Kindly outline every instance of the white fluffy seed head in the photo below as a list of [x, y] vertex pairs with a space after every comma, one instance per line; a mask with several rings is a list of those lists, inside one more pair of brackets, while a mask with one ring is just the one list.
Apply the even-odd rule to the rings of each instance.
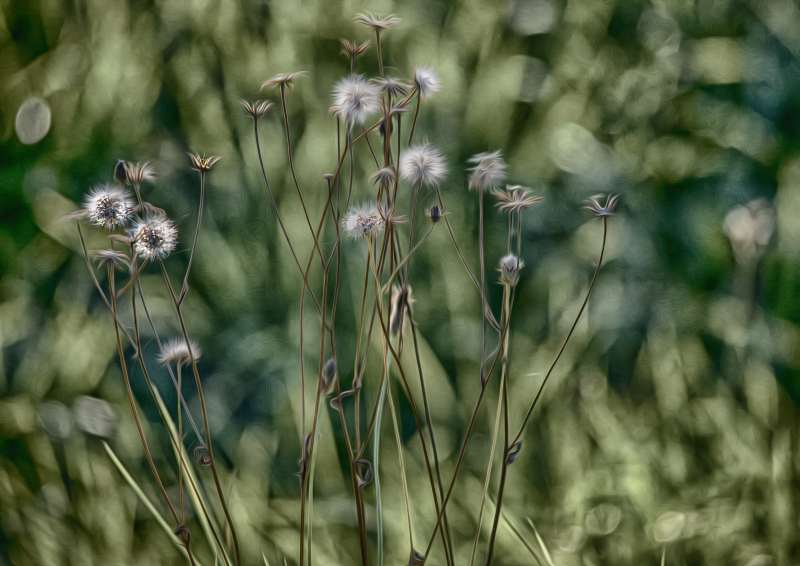
[[408, 148], [401, 156], [400, 167], [401, 177], [413, 185], [436, 187], [443, 181], [447, 173], [447, 167], [443, 155], [433, 146], [427, 143]]
[[92, 189], [85, 199], [84, 208], [87, 217], [91, 223], [109, 230], [124, 226], [130, 222], [134, 209], [134, 203], [125, 190], [111, 185], [102, 185]]
[[192, 357], [196, 361], [202, 356], [202, 352], [198, 344], [191, 339], [189, 343], [191, 348], [191, 352], [184, 337], [177, 337], [164, 342], [158, 355], [158, 361], [163, 365], [187, 365], [191, 363]]
[[499, 186], [505, 181], [507, 166], [502, 156], [502, 152], [499, 150], [492, 152], [478, 153], [468, 160], [473, 165], [470, 169], [469, 187], [472, 189], [483, 190]]
[[363, 124], [370, 115], [376, 113], [380, 108], [380, 87], [370, 82], [360, 75], [352, 75], [338, 81], [333, 87], [333, 103], [330, 110], [341, 118], [350, 127], [356, 124]]
[[131, 230], [130, 236], [136, 255], [147, 261], [153, 261], [157, 259], [163, 259], [173, 252], [177, 244], [178, 232], [174, 223], [165, 216], [161, 215], [157, 215], [138, 220]]
[[420, 67], [415, 70], [414, 76], [414, 80], [420, 95], [422, 98], [426, 98], [440, 91], [441, 89], [441, 84], [437, 75], [430, 67]]
[[385, 220], [378, 209], [372, 203], [360, 206], [351, 208], [345, 216], [342, 222], [342, 227], [349, 236], [354, 239], [360, 239], [375, 235], [380, 232], [383, 228]]
[[514, 286], [518, 283], [520, 270], [524, 267], [524, 262], [517, 256], [513, 254], [508, 254], [500, 259], [498, 270], [500, 273], [500, 282], [505, 285]]

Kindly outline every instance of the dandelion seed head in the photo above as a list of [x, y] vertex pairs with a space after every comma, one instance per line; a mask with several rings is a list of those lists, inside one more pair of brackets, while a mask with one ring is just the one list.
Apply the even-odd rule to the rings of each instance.
[[433, 146], [429, 144], [423, 144], [408, 148], [401, 156], [400, 167], [400, 176], [414, 186], [421, 186], [436, 187], [445, 179], [447, 172], [447, 166], [443, 155]]
[[415, 70], [414, 77], [414, 81], [421, 97], [426, 98], [440, 91], [441, 89], [441, 84], [437, 75], [430, 67], [420, 67]]
[[506, 177], [507, 164], [503, 158], [500, 150], [492, 152], [487, 152], [476, 154], [468, 160], [473, 165], [470, 169], [469, 187], [472, 189], [483, 190], [499, 186], [502, 184]]
[[191, 352], [187, 344], [186, 339], [182, 337], [175, 337], [163, 343], [158, 355], [158, 361], [163, 365], [179, 365], [184, 366], [190, 364], [193, 357], [195, 361], [201, 358], [202, 352], [198, 344], [194, 341], [190, 340]]
[[346, 214], [342, 222], [342, 227], [349, 236], [354, 239], [360, 239], [375, 235], [384, 228], [385, 220], [378, 209], [372, 203], [360, 206], [351, 208]]
[[147, 261], [153, 261], [157, 259], [163, 259], [173, 252], [177, 244], [178, 231], [174, 223], [165, 216], [161, 215], [156, 215], [139, 220], [132, 228], [130, 235], [136, 255]]
[[124, 226], [131, 220], [134, 209], [134, 204], [125, 189], [109, 185], [101, 185], [91, 190], [86, 197], [84, 204], [85, 215], [91, 223], [109, 230]]
[[376, 113], [380, 109], [379, 88], [360, 75], [352, 75], [338, 81], [333, 87], [333, 103], [330, 110], [351, 127], [356, 124], [363, 124], [369, 115]]

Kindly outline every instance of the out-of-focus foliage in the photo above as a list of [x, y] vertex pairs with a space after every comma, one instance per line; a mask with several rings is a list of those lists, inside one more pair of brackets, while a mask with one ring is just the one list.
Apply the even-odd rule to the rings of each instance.
[[[206, 0], [5, 0], [0, 9], [0, 564], [180, 564], [179, 553], [113, 465], [101, 441], [105, 438], [157, 504], [119, 379], [110, 320], [87, 275], [74, 225], [63, 220], [92, 185], [109, 180], [115, 159], [152, 160], [160, 177], [146, 193], [190, 234], [198, 188], [184, 151], [208, 152], [224, 157], [210, 177], [209, 202], [186, 309], [193, 337], [201, 343], [210, 416], [247, 562], [296, 558], [298, 426], [298, 276], [264, 197], [250, 121], [237, 100], [256, 97], [261, 82], [278, 71], [307, 70], [289, 94], [298, 175], [316, 217], [326, 196], [323, 175], [336, 165], [336, 125], [328, 113], [330, 85], [348, 71], [337, 40], [370, 36], [350, 20], [358, 11], [396, 12], [404, 22], [385, 36], [390, 73], [408, 77], [416, 65], [430, 65], [440, 74], [444, 90], [423, 106], [417, 135], [441, 146], [453, 170], [443, 189], [467, 257], [476, 258], [476, 202], [465, 186], [462, 164], [471, 153], [501, 147], [509, 159], [512, 181], [534, 186], [547, 200], [525, 216], [524, 262], [512, 327], [512, 419], [519, 419], [577, 310], [597, 255], [600, 227], [578, 208], [583, 199], [602, 190], [622, 193], [622, 211], [612, 220], [609, 256], [585, 318], [547, 389], [510, 474], [505, 513], [525, 539], [538, 549], [528, 518], [535, 524], [558, 566], [656, 563], [666, 548], [666, 564], [762, 566], [800, 564], [800, 152], [797, 115], [800, 108], [800, 8], [791, 0], [420, 0], [405, 2]], [[445, 476], [449, 476], [478, 386], [479, 302], [446, 238], [438, 228], [424, 246], [411, 274]], [[330, 413], [323, 414], [313, 528], [315, 564], [354, 564], [358, 559], [351, 496]], [[460, 563], [468, 563], [497, 393], [492, 388], [450, 509]], [[285, 218], [304, 258], [311, 245], [288, 172], [278, 112], [263, 121], [265, 155]], [[385, 469], [388, 563], [405, 563], [407, 553], [397, 465], [389, 446]], [[428, 494], [416, 431], [405, 413], [407, 463], [413, 494]], [[157, 324], [167, 337], [178, 331], [154, 269], [145, 278]], [[164, 470], [174, 463], [151, 401], [136, 374], [134, 378]], [[519, 539], [502, 526], [496, 563], [510, 566], [534, 563]], [[429, 499], [414, 498], [418, 539], [426, 540], [435, 516]], [[504, 220], [490, 213], [489, 264], [503, 254]], [[352, 366], [352, 320], [342, 319], [340, 367]], [[370, 155], [362, 152], [354, 190], [359, 199], [369, 194]], [[357, 302], [359, 278], [356, 268], [343, 282], [348, 304]], [[359, 60], [360, 72], [376, 73], [374, 49]], [[187, 237], [170, 266], [179, 274], [188, 254]], [[156, 372], [168, 403], [173, 403], [165, 373]], [[358, 247], [347, 246], [345, 259], [359, 266]]]

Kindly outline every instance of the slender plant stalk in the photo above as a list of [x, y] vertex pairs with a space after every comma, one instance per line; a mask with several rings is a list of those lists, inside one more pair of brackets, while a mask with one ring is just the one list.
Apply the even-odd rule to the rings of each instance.
[[208, 416], [204, 390], [196, 359], [193, 352], [181, 305], [175, 292], [163, 261], [159, 260], [163, 281], [170, 294], [180, 326], [182, 335], [189, 353], [192, 371], [197, 391], [205, 433], [206, 448], [209, 456], [209, 464], [220, 504], [226, 519], [233, 543], [235, 556], [237, 565], [241, 565], [241, 560], [238, 536], [232, 519], [222, 486], [217, 468]]
[[501, 470], [500, 483], [497, 497], [494, 523], [490, 537], [486, 565], [489, 566], [492, 562], [494, 546], [503, 498], [508, 466], [510, 465], [510, 452], [520, 441], [529, 420], [539, 400], [547, 382], [570, 340], [587, 305], [602, 265], [607, 241], [607, 218], [605, 215], [602, 219], [603, 225], [603, 233], [599, 258], [584, 299], [578, 312], [556, 356], [546, 372], [541, 384], [533, 401], [529, 407], [516, 435], [511, 440], [506, 429], [506, 439], [505, 452]]

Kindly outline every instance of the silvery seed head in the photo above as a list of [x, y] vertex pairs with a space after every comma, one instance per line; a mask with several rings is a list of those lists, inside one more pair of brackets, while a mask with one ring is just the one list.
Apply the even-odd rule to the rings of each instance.
[[414, 81], [421, 97], [426, 98], [440, 91], [441, 85], [437, 75], [430, 67], [420, 67], [415, 70], [414, 77]]
[[84, 206], [85, 215], [91, 223], [109, 230], [124, 226], [131, 220], [134, 209], [134, 205], [127, 192], [121, 188], [109, 185], [101, 185], [91, 190], [85, 199]]
[[360, 75], [352, 75], [338, 81], [334, 86], [333, 93], [333, 103], [330, 110], [351, 127], [356, 124], [363, 124], [370, 115], [380, 111], [380, 89]]
[[346, 214], [342, 222], [342, 227], [349, 236], [354, 239], [360, 239], [373, 236], [380, 232], [384, 228], [385, 220], [383, 216], [374, 204], [368, 204], [351, 208]]
[[518, 283], [520, 270], [524, 267], [524, 263], [520, 258], [513, 254], [509, 254], [502, 257], [499, 263], [498, 270], [500, 273], [500, 280], [502, 284], [514, 287]]
[[131, 230], [130, 236], [136, 255], [147, 262], [165, 258], [176, 248], [178, 232], [174, 223], [165, 216], [161, 215], [155, 215], [138, 220]]
[[477, 190], [484, 190], [499, 186], [503, 183], [506, 177], [506, 172], [507, 166], [502, 156], [502, 152], [498, 150], [493, 152], [486, 152], [477, 154], [470, 158], [469, 162], [473, 164], [470, 169], [469, 188]]
[[447, 172], [447, 167], [443, 155], [433, 146], [429, 144], [423, 144], [408, 148], [401, 156], [400, 167], [400, 176], [414, 186], [421, 186], [436, 187], [445, 179]]
[[158, 355], [158, 361], [163, 365], [178, 365], [183, 366], [191, 364], [192, 359], [197, 360], [202, 356], [202, 352], [198, 344], [194, 340], [190, 341], [190, 348], [187, 343], [184, 337], [175, 337], [163, 343]]

